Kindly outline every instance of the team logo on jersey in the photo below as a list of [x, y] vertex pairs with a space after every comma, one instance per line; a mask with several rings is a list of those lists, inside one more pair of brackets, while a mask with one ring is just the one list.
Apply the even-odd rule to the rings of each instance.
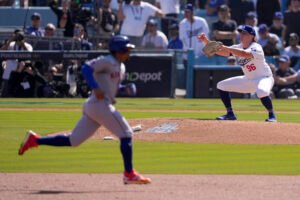
[[237, 61], [238, 65], [244, 66], [252, 60], [251, 58], [239, 58]]

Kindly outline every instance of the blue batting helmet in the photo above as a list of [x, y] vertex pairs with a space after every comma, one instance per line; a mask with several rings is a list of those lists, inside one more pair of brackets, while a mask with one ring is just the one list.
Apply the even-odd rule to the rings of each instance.
[[109, 49], [110, 51], [119, 52], [124, 52], [128, 50], [128, 49], [132, 49], [135, 48], [135, 45], [130, 43], [129, 38], [127, 36], [121, 35], [117, 35], [112, 37], [109, 42]]

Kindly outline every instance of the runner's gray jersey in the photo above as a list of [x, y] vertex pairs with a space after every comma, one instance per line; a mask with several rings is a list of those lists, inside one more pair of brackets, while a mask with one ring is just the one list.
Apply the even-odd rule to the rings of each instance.
[[[91, 60], [86, 63], [88, 65], [94, 70], [94, 78], [98, 84], [100, 89], [103, 91], [105, 98], [112, 102], [113, 102], [117, 93], [119, 86], [119, 85], [124, 78], [125, 74], [125, 66], [124, 64], [117, 61], [112, 55], [109, 55], [104, 57], [102, 56], [99, 57]], [[96, 98], [93, 93], [92, 97], [90, 98], [96, 100]]]

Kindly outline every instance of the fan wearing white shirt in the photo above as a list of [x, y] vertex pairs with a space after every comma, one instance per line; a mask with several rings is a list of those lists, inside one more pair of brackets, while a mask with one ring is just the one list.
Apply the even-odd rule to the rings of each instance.
[[129, 4], [123, 4], [123, 1], [119, 0], [118, 20], [123, 21], [120, 33], [129, 37], [130, 41], [138, 47], [141, 45], [142, 38], [146, 27], [146, 24], [149, 18], [154, 16], [158, 17], [162, 17], [163, 15], [160, 9], [146, 2], [144, 2], [140, 0], [134, 0]]
[[[14, 59], [10, 59], [6, 61], [5, 66], [4, 72], [2, 76], [2, 97], [8, 97], [12, 94], [9, 94], [8, 82], [10, 78], [11, 72], [16, 70], [20, 62], [25, 62], [23, 61], [18, 60]], [[10, 42], [7, 48], [8, 51], [32, 51], [33, 49], [31, 45], [25, 41], [24, 33], [19, 31], [15, 31], [15, 33], [13, 37], [13, 41]]]
[[184, 50], [191, 49], [189, 48], [194, 49], [195, 55], [203, 55], [203, 51], [202, 50], [204, 46], [204, 44], [198, 42], [197, 36], [204, 32], [205, 35], [209, 35], [209, 28], [207, 23], [205, 19], [197, 16], [194, 16], [193, 9], [193, 5], [191, 4], [187, 4], [185, 8], [185, 19], [182, 20], [179, 25], [179, 36], [183, 43], [183, 48]]
[[157, 21], [154, 19], [150, 19], [147, 24], [147, 29], [148, 33], [143, 37], [142, 44], [142, 48], [151, 49], [167, 49], [168, 41], [168, 40], [165, 34], [157, 29]]

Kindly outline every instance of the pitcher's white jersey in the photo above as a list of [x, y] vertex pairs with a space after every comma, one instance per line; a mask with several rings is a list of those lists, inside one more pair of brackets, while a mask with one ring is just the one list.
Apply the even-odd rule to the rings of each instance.
[[[253, 58], [246, 58], [236, 57], [237, 59], [237, 63], [241, 66], [246, 78], [251, 79], [255, 79], [259, 78], [272, 76], [272, 72], [268, 64], [266, 63], [263, 50], [260, 44], [254, 42], [246, 49], [243, 50], [245, 50], [252, 53], [253, 54]], [[241, 44], [230, 46], [237, 49], [243, 49], [243, 48], [242, 44]]]
[[[112, 55], [109, 55], [104, 57], [102, 56], [91, 60], [86, 63], [88, 65], [94, 70], [94, 78], [98, 84], [100, 89], [104, 92], [105, 98], [106, 98], [112, 102], [114, 100], [118, 90], [119, 86], [119, 85], [124, 78], [125, 76], [125, 66], [124, 64], [117, 61]], [[94, 95], [93, 96], [92, 94], [91, 99], [96, 99]]]

